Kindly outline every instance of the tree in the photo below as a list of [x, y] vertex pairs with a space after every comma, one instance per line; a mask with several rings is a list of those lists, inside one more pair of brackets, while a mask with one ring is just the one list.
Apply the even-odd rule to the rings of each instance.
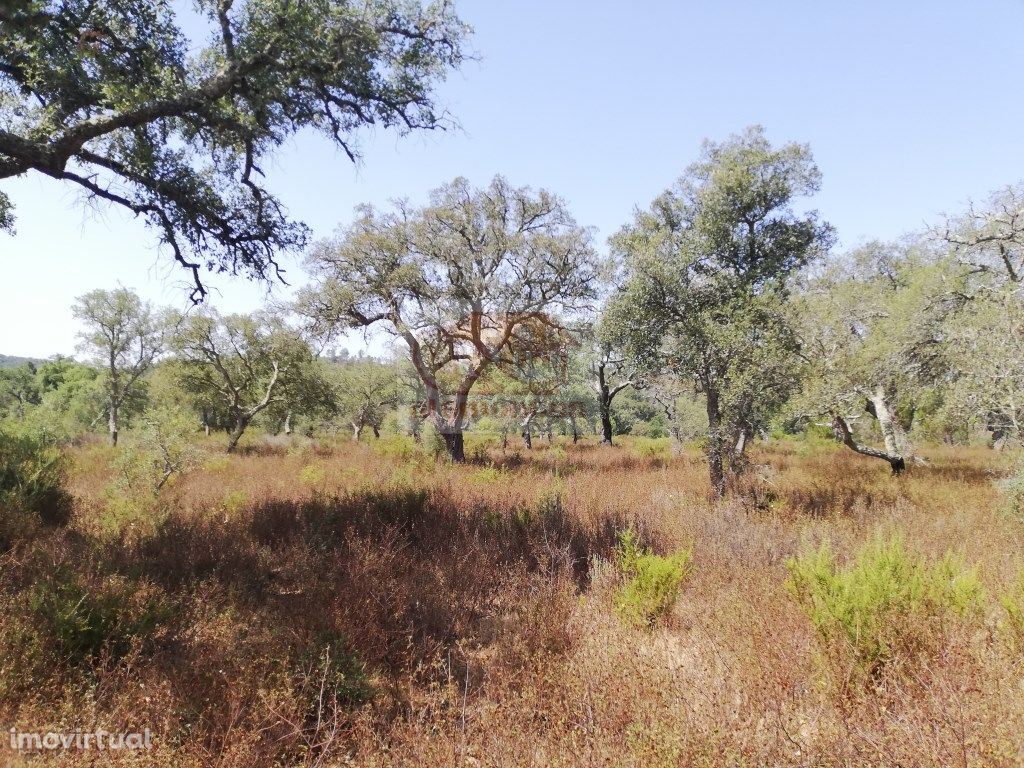
[[525, 448], [531, 449], [534, 429], [541, 419], [550, 439], [554, 422], [574, 418], [579, 409], [578, 394], [572, 387], [571, 374], [574, 353], [579, 345], [573, 334], [558, 323], [534, 321], [524, 324], [518, 333], [515, 351], [500, 366], [490, 367], [478, 382], [476, 399], [469, 407], [471, 417], [493, 419], [500, 425], [504, 449], [509, 428], [518, 430]]
[[741, 459], [752, 430], [785, 400], [784, 384], [794, 376], [776, 377], [777, 368], [790, 368], [798, 346], [785, 317], [784, 307], [794, 275], [832, 242], [831, 227], [820, 222], [815, 212], [799, 214], [792, 207], [795, 199], [816, 192], [821, 178], [808, 147], [791, 143], [775, 150], [758, 126], [720, 143], [705, 143], [701, 157], [678, 182], [610, 240], [613, 251], [624, 260], [627, 281], [610, 308], [609, 321], [618, 325], [631, 358], [654, 373], [668, 371], [690, 380], [705, 400], [708, 422], [708, 457], [710, 482], [716, 495], [724, 494], [727, 457]]
[[336, 239], [319, 244], [313, 251], [308, 264], [322, 285], [300, 296], [301, 313], [323, 327], [369, 327], [379, 324], [406, 344], [413, 365], [427, 392], [426, 414], [443, 438], [453, 460], [464, 461], [463, 434], [468, 398], [475, 384], [491, 366], [509, 365], [515, 355], [527, 355], [542, 326], [557, 334], [561, 327], [557, 317], [580, 310], [593, 297], [597, 263], [588, 231], [577, 225], [560, 199], [547, 191], [515, 188], [499, 175], [484, 189], [474, 189], [462, 177], [432, 192], [430, 204], [420, 210], [399, 203], [391, 213], [381, 213], [366, 205], [358, 210], [355, 222]]
[[380, 429], [388, 412], [397, 406], [398, 394], [398, 379], [395, 367], [370, 359], [332, 365], [329, 369], [329, 378], [334, 400], [334, 410], [338, 417], [352, 427], [354, 441], [359, 441], [364, 428], [369, 426], [375, 437], [380, 437]]
[[608, 324], [600, 324], [589, 333], [592, 348], [591, 353], [590, 369], [598, 406], [598, 412], [601, 424], [602, 444], [612, 445], [613, 436], [612, 417], [612, 403], [616, 396], [628, 387], [634, 385], [639, 373], [637, 364], [622, 350], [621, 339], [614, 338], [618, 329], [613, 322]]
[[24, 420], [28, 406], [37, 405], [41, 402], [41, 388], [38, 380], [36, 367], [34, 363], [28, 362], [16, 367], [0, 369], [0, 414], [12, 413]]
[[[119, 205], [144, 218], [194, 280], [193, 299], [205, 296], [201, 267], [264, 278], [278, 270], [276, 252], [305, 247], [307, 228], [289, 219], [282, 205], [263, 184], [261, 166], [288, 137], [308, 127], [325, 134], [352, 159], [357, 159], [356, 132], [365, 125], [396, 127], [402, 132], [442, 127], [450, 121], [434, 104], [432, 87], [447, 71], [460, 65], [467, 29], [446, 0], [422, 4], [414, 0], [198, 0], [198, 24], [185, 26], [166, 0], [38, 0], [20, 3], [0, 2], [0, 180], [34, 171], [81, 188], [89, 200]], [[13, 225], [12, 201], [0, 192], [0, 229]]]
[[277, 317], [235, 314], [222, 317], [211, 308], [178, 319], [178, 328], [170, 342], [181, 363], [181, 374], [185, 387], [224, 408], [230, 425], [227, 451], [231, 453], [254, 418], [272, 405], [305, 396], [305, 390], [324, 387], [315, 359], [308, 345], [297, 332], [289, 328]]
[[1024, 283], [1024, 184], [1009, 186], [992, 194], [984, 206], [979, 209], [973, 204], [969, 205], [967, 212], [958, 217], [947, 217], [944, 230], [942, 234], [946, 242], [953, 246], [954, 252], [974, 275], [985, 275], [999, 274], [1018, 285]]
[[86, 326], [79, 334], [82, 350], [105, 370], [108, 424], [111, 443], [117, 446], [119, 425], [119, 412], [128, 398], [134, 395], [142, 377], [151, 367], [164, 346], [164, 321], [158, 317], [148, 302], [143, 302], [132, 290], [121, 288], [110, 291], [96, 290], [78, 297], [73, 308], [73, 315]]
[[[964, 301], [963, 273], [923, 242], [909, 241], [903, 245], [869, 243], [833, 265], [809, 285], [798, 304], [804, 355], [809, 364], [798, 400], [803, 416], [827, 415], [837, 439], [855, 451], [887, 461], [896, 475], [904, 470], [909, 460], [917, 460], [909, 433], [920, 403], [933, 385], [949, 386], [951, 372], [945, 357], [945, 323]], [[869, 449], [855, 438], [854, 423], [866, 414], [879, 429], [885, 450]]]

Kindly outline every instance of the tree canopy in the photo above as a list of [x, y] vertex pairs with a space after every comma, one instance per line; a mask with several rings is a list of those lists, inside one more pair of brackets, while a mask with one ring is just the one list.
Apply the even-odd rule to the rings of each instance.
[[[264, 182], [262, 165], [288, 137], [305, 128], [324, 134], [355, 160], [358, 128], [375, 124], [405, 132], [446, 126], [452, 122], [434, 100], [433, 86], [463, 60], [467, 29], [447, 0], [425, 3], [414, 0], [198, 0], [193, 19], [186, 10], [164, 0], [3, 0], [0, 4], [0, 180], [34, 171], [81, 188], [88, 199], [118, 205], [144, 218], [194, 280], [193, 298], [204, 297], [201, 268], [263, 278], [279, 270], [278, 253], [304, 248], [308, 228], [292, 219]], [[0, 229], [13, 226], [13, 201], [0, 191]]]
[[707, 402], [709, 468], [712, 484], [718, 494], [724, 493], [727, 439], [738, 459], [752, 433], [785, 402], [795, 378], [791, 370], [797, 343], [782, 308], [797, 272], [831, 245], [832, 229], [813, 212], [796, 213], [793, 202], [818, 190], [821, 176], [808, 147], [793, 143], [774, 149], [760, 127], [754, 127], [719, 144], [705, 143], [701, 157], [679, 180], [611, 240], [612, 248], [625, 263], [627, 280], [609, 308], [608, 323], [617, 326], [629, 356], [652, 373], [667, 370], [689, 381]]
[[381, 326], [406, 344], [412, 363], [426, 390], [428, 417], [446, 440], [453, 457], [462, 458], [462, 434], [469, 392], [489, 367], [510, 365], [515, 357], [537, 348], [538, 338], [560, 333], [562, 316], [584, 308], [594, 296], [598, 265], [589, 231], [577, 225], [561, 199], [547, 191], [513, 187], [499, 175], [485, 188], [475, 189], [462, 177], [434, 191], [427, 206], [418, 209], [401, 202], [391, 212], [380, 212], [366, 205], [358, 210], [355, 222], [335, 239], [318, 244], [308, 262], [320, 284], [300, 297], [300, 311], [321, 329]]

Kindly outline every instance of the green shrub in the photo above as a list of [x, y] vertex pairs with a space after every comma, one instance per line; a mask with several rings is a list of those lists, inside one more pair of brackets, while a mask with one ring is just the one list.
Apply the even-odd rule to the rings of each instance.
[[633, 447], [637, 454], [643, 458], [666, 462], [671, 459], [671, 441], [667, 438], [659, 438], [637, 437], [633, 443]]
[[156, 590], [120, 577], [110, 577], [98, 586], [84, 584], [75, 575], [62, 575], [35, 585], [30, 591], [27, 606], [46, 644], [63, 662], [75, 665], [91, 660], [103, 651], [114, 656], [124, 656], [135, 643], [149, 638], [160, 624], [170, 617], [171, 612], [167, 603]]
[[155, 408], [139, 418], [137, 426], [129, 433], [114, 461], [114, 466], [117, 471], [115, 482], [117, 488], [132, 497], [155, 496], [179, 475], [186, 473], [200, 464], [200, 454], [194, 442], [195, 425], [193, 417], [189, 414], [165, 408]]
[[473, 482], [485, 485], [500, 481], [505, 477], [505, 473], [493, 466], [489, 466], [479, 469], [471, 474], [468, 479]]
[[378, 455], [403, 461], [410, 459], [417, 453], [417, 446], [413, 438], [401, 435], [387, 435], [373, 442], [373, 449]]
[[659, 556], [640, 546], [635, 533], [630, 529], [619, 535], [618, 564], [625, 580], [616, 593], [614, 601], [616, 610], [623, 619], [638, 627], [649, 627], [669, 614], [678, 597], [682, 583], [692, 569], [692, 549], [682, 550], [667, 556]]
[[323, 465], [315, 463], [304, 466], [300, 471], [299, 476], [300, 482], [304, 485], [312, 487], [320, 486], [325, 482], [326, 476], [326, 471]]
[[469, 460], [476, 463], [488, 463], [490, 460], [491, 451], [500, 447], [500, 442], [496, 436], [488, 433], [472, 432], [467, 432], [464, 438], [464, 451]]
[[1024, 464], [1021, 464], [1012, 476], [999, 482], [997, 486], [1003, 498], [1003, 507], [1006, 513], [1019, 520], [1024, 520]]
[[974, 570], [965, 568], [961, 561], [949, 554], [933, 564], [907, 551], [899, 537], [886, 540], [877, 539], [862, 548], [848, 567], [838, 567], [828, 545], [786, 561], [789, 577], [787, 586], [795, 596], [830, 649], [850, 652], [856, 665], [874, 672], [898, 653], [912, 653], [923, 648], [939, 627], [937, 622], [949, 615], [961, 616], [978, 609], [984, 593]]
[[63, 489], [65, 462], [63, 455], [54, 437], [40, 430], [19, 429], [9, 425], [0, 426], [0, 507], [10, 510], [20, 510], [36, 514], [44, 522], [50, 524], [65, 524], [70, 516], [71, 498]]
[[1024, 649], [1024, 571], [1022, 571], [1013, 587], [1008, 591], [999, 596], [999, 600], [1006, 614], [1007, 626], [1013, 646], [1019, 650]]
[[235, 489], [226, 491], [222, 499], [221, 507], [227, 519], [234, 518], [241, 514], [250, 503], [250, 498], [246, 491], [239, 489]]
[[345, 709], [357, 707], [371, 700], [375, 691], [364, 663], [352, 654], [345, 639], [333, 633], [326, 633], [317, 639], [300, 658], [299, 686], [309, 704], [308, 716], [313, 717], [334, 707]]

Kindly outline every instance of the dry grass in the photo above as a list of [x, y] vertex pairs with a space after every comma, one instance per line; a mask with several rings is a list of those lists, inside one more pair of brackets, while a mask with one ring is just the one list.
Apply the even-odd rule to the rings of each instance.
[[[337, 765], [383, 766], [1016, 765], [1024, 761], [1023, 659], [1007, 635], [996, 595], [1016, 581], [1024, 536], [1021, 523], [1001, 513], [993, 483], [1009, 461], [978, 449], [935, 449], [929, 465], [890, 479], [884, 465], [840, 450], [787, 442], [757, 449], [753, 469], [725, 503], [710, 503], [702, 457], [692, 453], [666, 458], [648, 450], [560, 444], [456, 466], [363, 444], [251, 446], [244, 454], [222, 459], [211, 447], [204, 466], [168, 487], [159, 501], [111, 518], [111, 450], [89, 444], [73, 448], [75, 515], [69, 528], [34, 530], [0, 558], [0, 634], [6, 650], [0, 669], [1, 721], [23, 730], [152, 729], [158, 746], [147, 754], [106, 753], [99, 764], [198, 766]], [[908, 546], [931, 557], [953, 550], [974, 566], [991, 597], [981, 615], [940, 628], [928, 655], [899, 657], [867, 684], [852, 682], [786, 588], [786, 559], [827, 538], [842, 562], [879, 531], [901, 534]], [[658, 553], [693, 546], [694, 567], [668, 620], [647, 631], [620, 621], [612, 603], [621, 579], [613, 564], [617, 533], [631, 526]], [[64, 594], [108, 596], [116, 603], [96, 643], [78, 652], [66, 641], [69, 630], [39, 608], [39, 594], [59, 604]], [[62, 764], [91, 764], [97, 753], [49, 755]]]

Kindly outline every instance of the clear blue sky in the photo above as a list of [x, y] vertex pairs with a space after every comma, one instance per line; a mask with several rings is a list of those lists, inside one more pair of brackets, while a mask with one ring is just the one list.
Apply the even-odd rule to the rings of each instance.
[[[599, 244], [674, 179], [696, 155], [702, 138], [720, 139], [752, 123], [764, 124], [772, 140], [809, 142], [825, 178], [814, 204], [837, 228], [843, 247], [916, 229], [994, 189], [1024, 178], [1024, 115], [1020, 87], [1024, 63], [1024, 2], [1017, 0], [902, 2], [700, 2], [571, 0], [461, 0], [459, 13], [477, 29], [472, 45], [480, 56], [441, 87], [440, 96], [461, 123], [462, 131], [399, 138], [382, 130], [362, 135], [363, 162], [357, 167], [317, 136], [298, 136], [269, 170], [272, 184], [294, 214], [323, 236], [348, 219], [355, 204], [405, 197], [421, 201], [429, 189], [460, 174], [481, 185], [499, 171], [516, 183], [547, 187], [566, 198], [580, 223], [597, 227]], [[69, 312], [74, 297], [92, 288], [125, 285], [156, 302], [184, 305], [183, 275], [155, 252], [153, 233], [119, 211], [87, 212], [75, 203], [78, 194], [38, 175], [1, 183], [17, 204], [17, 236], [0, 235], [0, 353], [41, 356], [74, 352], [76, 326]], [[219, 278], [213, 303], [227, 312], [253, 309], [263, 300], [263, 290], [242, 280]], [[290, 261], [289, 276], [296, 285], [305, 280], [297, 260]]]

